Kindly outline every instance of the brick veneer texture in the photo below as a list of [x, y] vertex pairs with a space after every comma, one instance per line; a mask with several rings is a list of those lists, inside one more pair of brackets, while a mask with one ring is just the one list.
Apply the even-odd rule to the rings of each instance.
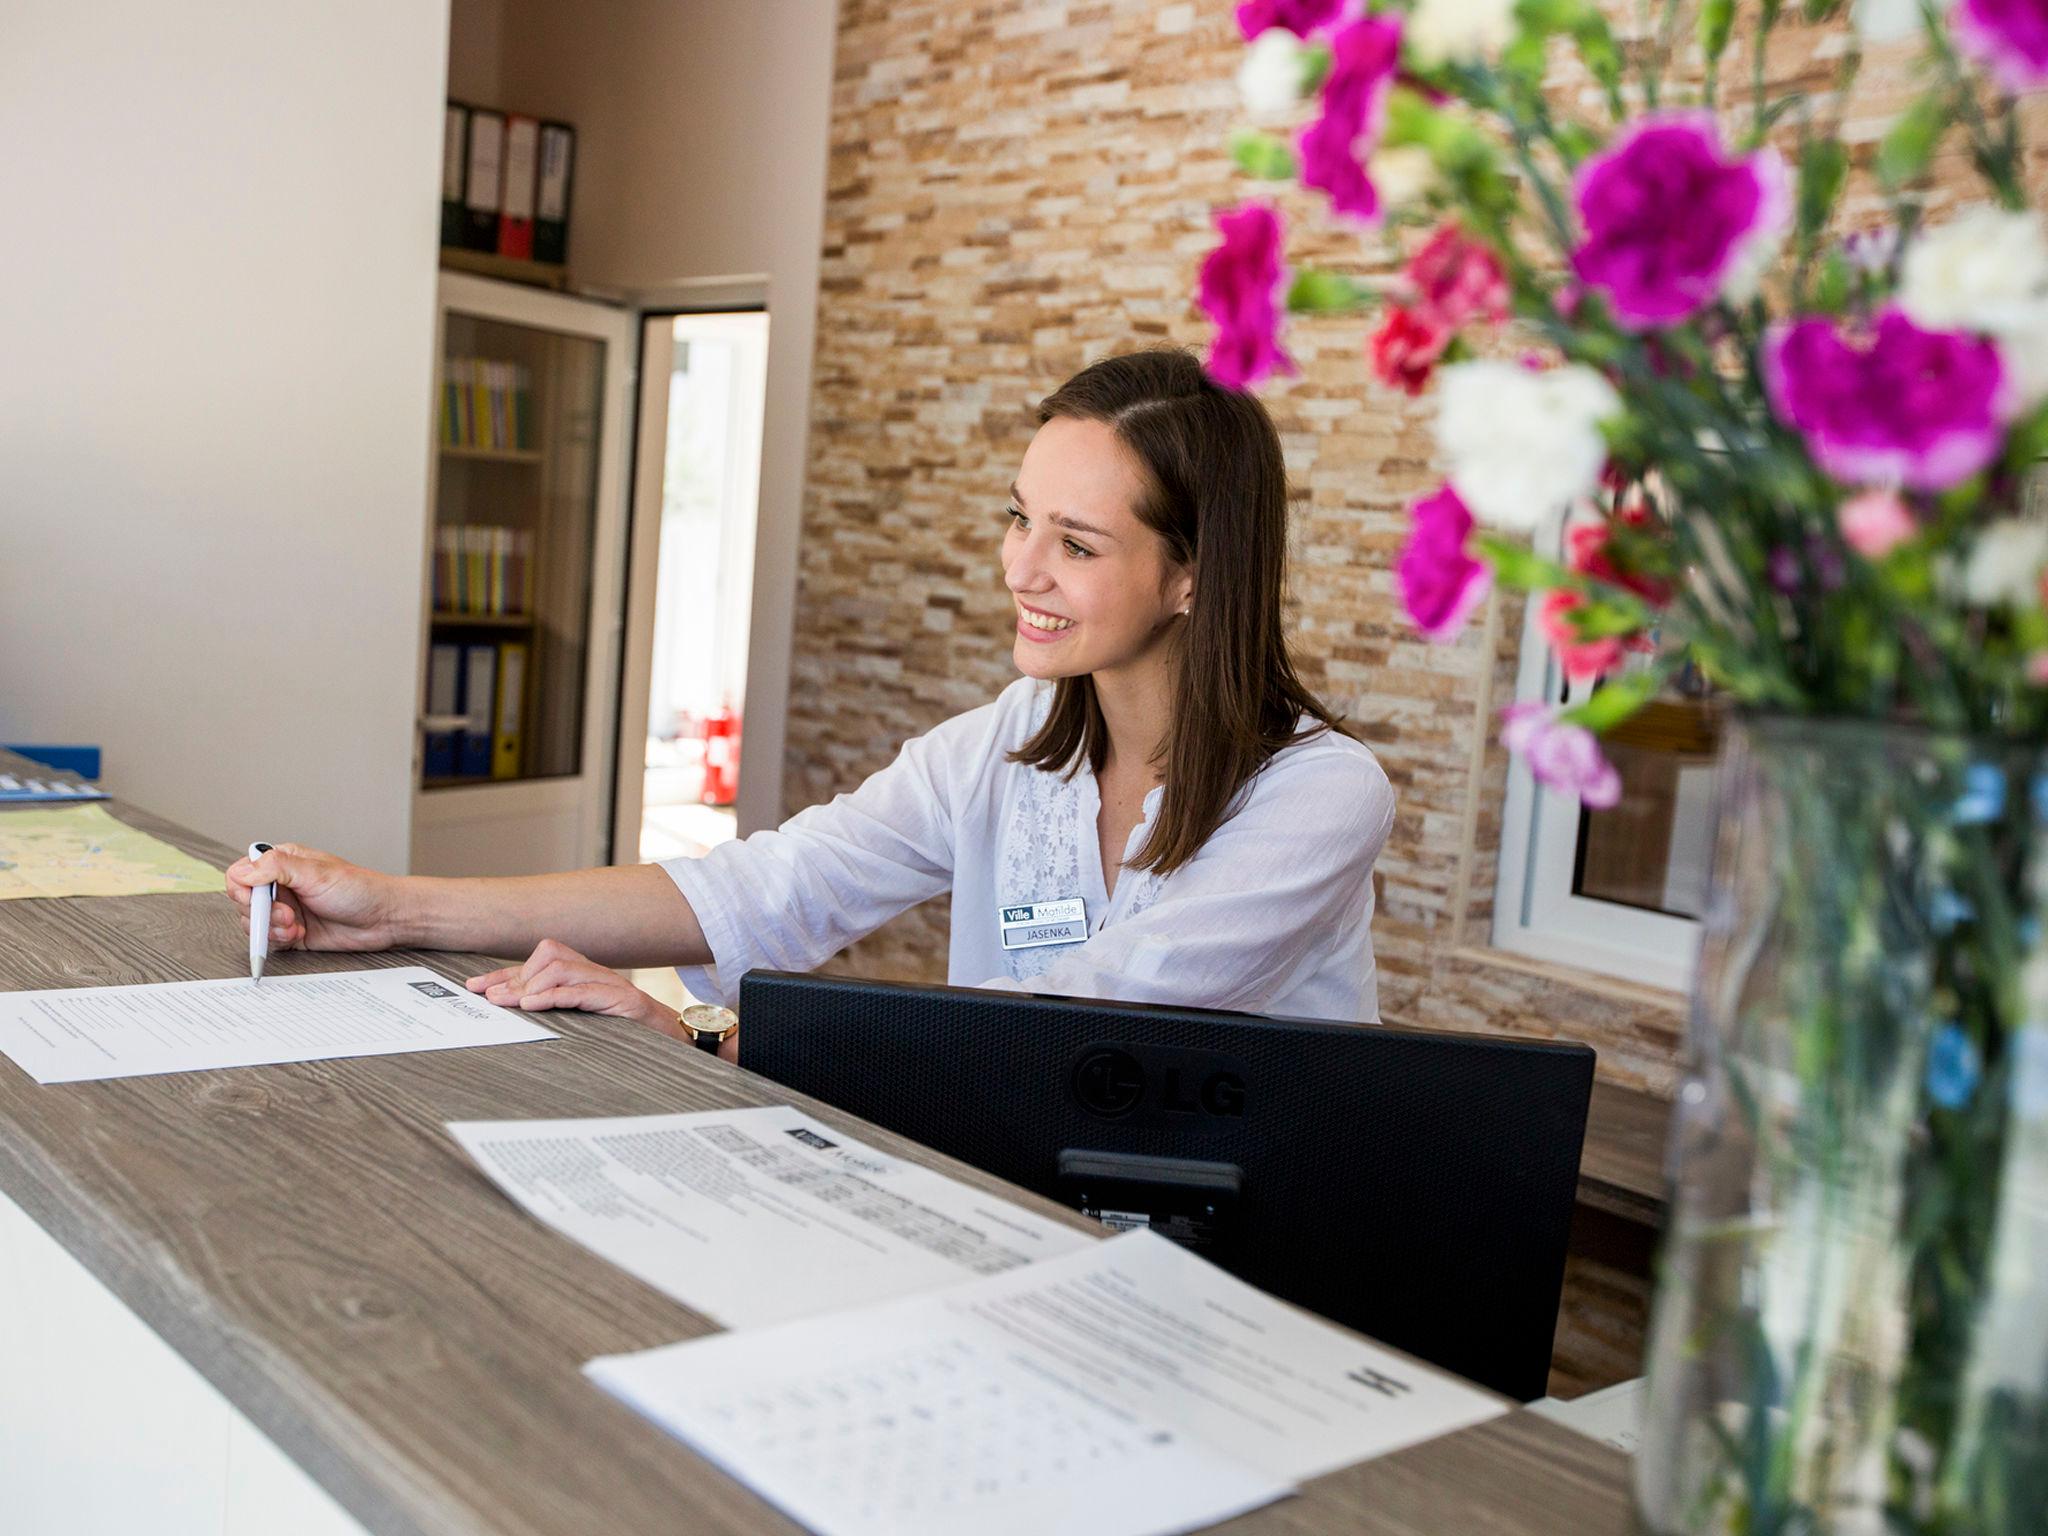
[[[1202, 346], [1209, 333], [1190, 297], [1215, 210], [1252, 193], [1222, 148], [1240, 117], [1231, 76], [1242, 53], [1227, 3], [845, 0], [840, 21], [786, 766], [787, 810], [831, 797], [888, 762], [903, 740], [992, 697], [1011, 680], [1011, 616], [996, 564], [1006, 489], [1030, 437], [1035, 401], [1091, 359], [1163, 341]], [[1451, 646], [1428, 645], [1405, 623], [1390, 574], [1410, 499], [1435, 483], [1428, 397], [1416, 402], [1369, 381], [1363, 319], [1325, 319], [1289, 327], [1297, 375], [1261, 389], [1282, 433], [1291, 485], [1290, 631], [1307, 685], [1344, 713], [1378, 754], [1399, 796], [1397, 821], [1377, 868], [1381, 899], [1374, 932], [1386, 1016], [1433, 1026], [1571, 1036], [1596, 1045], [1605, 1077], [1669, 1095], [1684, 1015], [1675, 996], [1513, 960], [1487, 948], [1506, 759], [1490, 740], [1490, 711], [1512, 695], [1522, 607], [1513, 599]], [[943, 980], [947, 913], [943, 899], [904, 916], [839, 958], [839, 968], [894, 979]], [[1375, 241], [1341, 230], [1310, 195], [1287, 191], [1291, 259], [1384, 280]], [[1842, 131], [1866, 164], [1879, 123], [1910, 95], [1900, 51], [1869, 62]], [[1771, 75], [1825, 81], [1844, 40], [1838, 27], [1785, 32], [1771, 53]], [[1586, 82], [1561, 60], [1551, 82], [1560, 98], [1583, 98]], [[1862, 181], [1852, 189], [1851, 217], [1876, 205]], [[1625, 38], [1633, 5], [1611, 9]]]

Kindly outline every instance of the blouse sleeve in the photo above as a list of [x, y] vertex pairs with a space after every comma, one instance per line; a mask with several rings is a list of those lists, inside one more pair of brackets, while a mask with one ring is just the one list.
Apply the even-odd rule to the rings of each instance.
[[1331, 933], [1370, 920], [1371, 869], [1391, 829], [1395, 799], [1382, 769], [1368, 756], [1347, 754], [1327, 759], [1258, 795], [1214, 832], [1193, 861], [1164, 883], [1156, 901], [1142, 912], [1109, 926], [1061, 957], [1026, 986], [1006, 977], [982, 983], [991, 988], [1129, 1001], [1262, 1012], [1326, 952]]
[[729, 1004], [736, 998], [741, 977], [751, 968], [808, 971], [903, 911], [950, 888], [954, 863], [956, 779], [994, 749], [994, 712], [986, 708], [955, 718], [905, 745], [898, 757], [852, 792], [803, 811], [778, 828], [722, 845], [703, 857], [668, 860], [661, 864], [693, 909], [714, 957], [710, 967], [677, 968], [691, 993]]

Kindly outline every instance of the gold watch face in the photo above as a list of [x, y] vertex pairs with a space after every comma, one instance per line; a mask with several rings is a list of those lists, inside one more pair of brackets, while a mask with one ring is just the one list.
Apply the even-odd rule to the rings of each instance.
[[737, 1029], [739, 1021], [737, 1015], [729, 1008], [707, 1004], [694, 1004], [681, 1009], [680, 1020], [695, 1038], [706, 1038], [722, 1041]]

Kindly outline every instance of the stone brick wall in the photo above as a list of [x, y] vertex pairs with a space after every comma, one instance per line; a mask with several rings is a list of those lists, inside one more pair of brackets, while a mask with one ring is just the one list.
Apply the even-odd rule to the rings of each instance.
[[[787, 809], [832, 796], [887, 762], [904, 739], [991, 697], [1010, 680], [1010, 611], [996, 562], [1007, 485], [1030, 437], [1034, 402], [1091, 359], [1158, 341], [1203, 345], [1207, 329], [1190, 298], [1214, 209], [1248, 195], [1222, 148], [1239, 115], [1231, 78], [1241, 52], [1228, 0], [1160, 4], [1158, 0], [843, 0], [836, 67], [810, 454], [788, 734]], [[1499, 954], [1486, 947], [1506, 761], [1490, 740], [1491, 711], [1511, 695], [1521, 610], [1511, 599], [1449, 647], [1427, 645], [1407, 627], [1390, 577], [1408, 499], [1433, 485], [1429, 406], [1371, 384], [1362, 354], [1365, 320], [1296, 323], [1287, 339], [1300, 373], [1261, 391], [1282, 432], [1292, 487], [1291, 627], [1305, 681], [1349, 718], [1379, 755], [1399, 794], [1398, 822], [1377, 868], [1382, 898], [1375, 929], [1384, 1011], [1409, 1023], [1578, 1037], [1599, 1048], [1603, 1076], [1668, 1095], [1683, 1017], [1675, 996]], [[846, 969], [897, 979], [943, 979], [947, 913], [942, 901], [905, 916], [840, 959]], [[1338, 231], [1315, 199], [1284, 196], [1292, 259], [1383, 277], [1366, 259], [1377, 243]], [[1866, 157], [1879, 115], [1904, 100], [1901, 68], [1874, 69], [1846, 133]], [[1824, 77], [1840, 31], [1791, 33], [1772, 56], [1772, 73]], [[1560, 92], [1583, 88], [1561, 71]]]

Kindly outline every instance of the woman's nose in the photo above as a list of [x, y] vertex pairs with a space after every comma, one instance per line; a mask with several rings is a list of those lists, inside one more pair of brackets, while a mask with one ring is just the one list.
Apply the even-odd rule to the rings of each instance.
[[1042, 590], [1044, 585], [1042, 562], [1032, 539], [1026, 536], [1005, 553], [1004, 576], [1007, 587], [1017, 593]]

